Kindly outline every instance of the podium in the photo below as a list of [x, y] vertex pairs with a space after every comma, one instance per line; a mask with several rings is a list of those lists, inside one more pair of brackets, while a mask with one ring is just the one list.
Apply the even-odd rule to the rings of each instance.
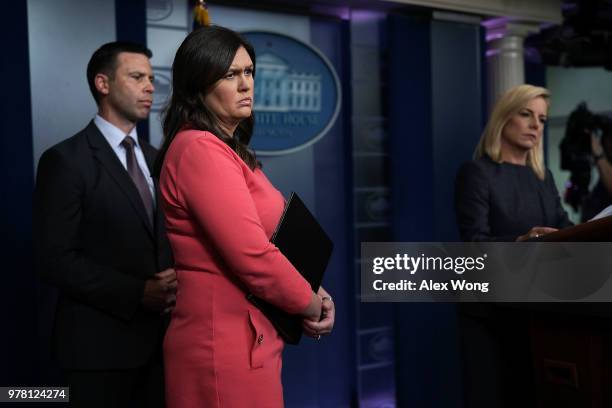
[[580, 224], [545, 235], [538, 240], [542, 242], [612, 242], [612, 216], [608, 216], [600, 219]]
[[[565, 304], [531, 304], [530, 336], [535, 370], [535, 407], [558, 407], [562, 406], [581, 407], [605, 407], [612, 406], [612, 340], [612, 303], [569, 303]], [[602, 218], [560, 230], [541, 237], [538, 242], [612, 242], [612, 216]]]

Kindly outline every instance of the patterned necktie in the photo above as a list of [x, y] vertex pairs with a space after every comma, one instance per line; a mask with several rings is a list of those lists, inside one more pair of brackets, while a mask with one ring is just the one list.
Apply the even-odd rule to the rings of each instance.
[[121, 144], [126, 150], [127, 170], [139, 193], [152, 226], [153, 224], [153, 204], [150, 189], [145, 177], [137, 161], [134, 148], [135, 142], [131, 136], [126, 136]]

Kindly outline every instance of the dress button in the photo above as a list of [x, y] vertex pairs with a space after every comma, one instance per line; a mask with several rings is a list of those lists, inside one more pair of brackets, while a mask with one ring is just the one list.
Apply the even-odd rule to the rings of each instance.
[[262, 334], [260, 334], [257, 339], [257, 343], [260, 344], [262, 344], [264, 339], [264, 335]]

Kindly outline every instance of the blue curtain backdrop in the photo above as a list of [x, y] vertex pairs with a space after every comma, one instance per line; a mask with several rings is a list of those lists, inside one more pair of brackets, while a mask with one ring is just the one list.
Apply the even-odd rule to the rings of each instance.
[[0, 100], [0, 110], [2, 117], [0, 124], [0, 168], [4, 176], [1, 214], [2, 240], [3, 286], [2, 305], [4, 327], [0, 339], [2, 368], [0, 372], [0, 385], [33, 384], [38, 381], [37, 374], [38, 368], [36, 348], [37, 326], [36, 306], [37, 281], [32, 272], [31, 253], [31, 242], [33, 174], [32, 141], [27, 6], [25, 1], [4, 3], [5, 18], [0, 30], [0, 41], [5, 54], [0, 69], [0, 75], [4, 79], [3, 96]]
[[[482, 30], [479, 24], [436, 20], [426, 14], [410, 16], [390, 15], [388, 22], [389, 57], [389, 80], [392, 85], [389, 90], [389, 125], [391, 152], [392, 218], [395, 241], [438, 242], [454, 241], [458, 239], [453, 206], [454, 178], [460, 163], [470, 159], [482, 128], [483, 63]], [[406, 304], [398, 304], [396, 314], [397, 396], [398, 406], [438, 407], [462, 407], [461, 373], [455, 306], [450, 304]]]
[[350, 174], [347, 170], [349, 166], [350, 136], [347, 125], [348, 108], [350, 99], [347, 95], [349, 60], [347, 56], [348, 24], [340, 20], [310, 17], [311, 44], [319, 49], [329, 60], [341, 80], [343, 105], [337, 120], [328, 133], [313, 146], [313, 160], [309, 167], [293, 169], [291, 174], [268, 174], [272, 179], [285, 178], [288, 184], [297, 177], [313, 177], [316, 216], [334, 242], [334, 252], [326, 273], [323, 285], [333, 297], [337, 308], [336, 323], [333, 334], [316, 343], [306, 337], [298, 347], [286, 346], [283, 364], [283, 381], [286, 406], [291, 407], [307, 407], [311, 406], [335, 408], [341, 406], [349, 406], [351, 396], [355, 387], [354, 324], [352, 320], [353, 282], [352, 269], [347, 267], [351, 258], [350, 231], [351, 206], [349, 184]]

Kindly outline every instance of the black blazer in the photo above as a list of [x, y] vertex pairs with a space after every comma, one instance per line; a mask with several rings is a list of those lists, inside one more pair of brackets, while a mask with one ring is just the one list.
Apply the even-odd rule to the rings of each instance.
[[[155, 225], [151, 225], [138, 192], [129, 175], [104, 137], [92, 121], [84, 130], [47, 150], [39, 161], [33, 206], [34, 250], [36, 267], [43, 278], [59, 289], [59, 293], [53, 337], [55, 356], [63, 367], [69, 369], [111, 369], [132, 368], [143, 364], [159, 346], [165, 327], [165, 321], [159, 314], [147, 311], [141, 305], [145, 281], [156, 273], [173, 265], [170, 247], [166, 236], [157, 183]], [[139, 141], [148, 165], [151, 169], [157, 153], [155, 149], [143, 141]]]
[[551, 172], [547, 169], [544, 181], [539, 179], [531, 167], [504, 163], [497, 163], [486, 156], [479, 159], [465, 163], [458, 172], [455, 184], [455, 206], [458, 228], [463, 241], [514, 241], [517, 237], [526, 233], [533, 227], [540, 226], [564, 228], [572, 225], [561, 204], [558, 192]]

